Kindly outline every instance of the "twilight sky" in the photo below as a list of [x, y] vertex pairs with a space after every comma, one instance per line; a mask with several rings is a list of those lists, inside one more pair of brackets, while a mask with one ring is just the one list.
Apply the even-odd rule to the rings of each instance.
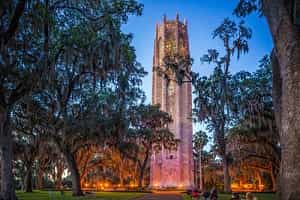
[[[227, 17], [234, 19], [232, 12], [238, 0], [140, 0], [144, 5], [143, 15], [139, 17], [130, 17], [128, 24], [124, 25], [123, 30], [134, 34], [133, 44], [136, 49], [137, 59], [144, 67], [149, 74], [144, 79], [143, 84], [143, 88], [147, 96], [147, 102], [151, 103], [151, 88], [153, 45], [155, 30], [155, 24], [162, 21], [163, 14], [167, 14], [167, 19], [174, 19], [177, 12], [180, 14], [180, 20], [187, 19], [188, 23], [188, 30], [191, 56], [194, 60], [193, 70], [198, 72], [202, 75], [208, 75], [212, 70], [214, 66], [203, 65], [200, 61], [200, 57], [209, 49], [213, 48], [222, 50], [222, 43], [217, 39], [212, 39], [212, 33], [215, 28], [220, 25], [224, 18]], [[242, 56], [239, 61], [234, 61], [231, 67], [231, 72], [233, 73], [242, 70], [252, 71], [257, 70], [258, 62], [263, 56], [271, 51], [272, 47], [272, 41], [265, 19], [254, 14], [245, 19], [246, 23], [253, 31], [252, 38], [249, 42], [250, 50], [248, 54]]]

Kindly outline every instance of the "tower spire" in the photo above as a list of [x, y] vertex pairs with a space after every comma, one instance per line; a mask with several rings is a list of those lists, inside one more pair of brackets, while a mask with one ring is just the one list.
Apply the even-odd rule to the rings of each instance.
[[179, 13], [177, 11], [176, 16], [176, 21], [179, 22]]
[[186, 27], [187, 24], [187, 19], [185, 17], [183, 22]]

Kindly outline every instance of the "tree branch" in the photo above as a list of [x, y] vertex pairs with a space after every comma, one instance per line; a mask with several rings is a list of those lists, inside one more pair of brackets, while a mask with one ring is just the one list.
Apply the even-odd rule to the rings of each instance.
[[20, 0], [17, 5], [15, 10], [14, 15], [8, 29], [0, 38], [2, 38], [4, 46], [5, 45], [8, 43], [8, 42], [14, 35], [17, 30], [19, 23], [19, 21], [21, 17], [24, 12], [26, 0]]

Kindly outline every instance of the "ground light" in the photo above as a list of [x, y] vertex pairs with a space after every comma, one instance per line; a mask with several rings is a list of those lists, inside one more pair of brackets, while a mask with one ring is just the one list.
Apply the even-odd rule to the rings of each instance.
[[261, 184], [257, 186], [256, 184], [248, 183], [240, 184], [236, 183], [232, 183], [231, 186], [231, 190], [235, 192], [244, 192], [248, 191], [257, 192], [262, 192], [264, 190], [265, 186], [264, 184]]

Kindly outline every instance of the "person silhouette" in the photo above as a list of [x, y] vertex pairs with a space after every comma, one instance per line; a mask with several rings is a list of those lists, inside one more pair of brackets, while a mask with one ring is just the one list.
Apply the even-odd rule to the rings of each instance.
[[216, 188], [214, 187], [213, 187], [210, 192], [210, 200], [217, 200], [218, 198], [218, 193]]

